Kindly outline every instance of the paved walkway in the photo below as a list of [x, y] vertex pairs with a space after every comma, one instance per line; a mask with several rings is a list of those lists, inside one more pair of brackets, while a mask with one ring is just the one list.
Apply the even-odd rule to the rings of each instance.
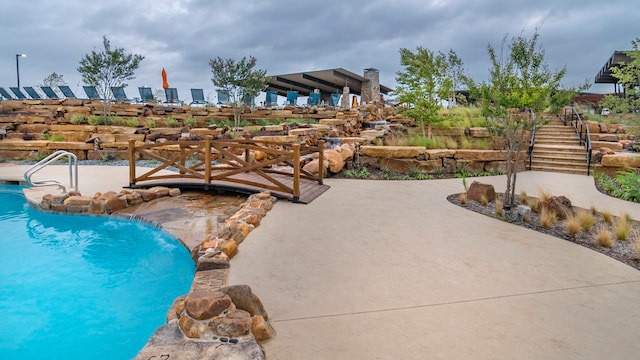
[[[461, 179], [420, 181], [364, 181], [329, 179], [330, 190], [308, 205], [279, 202], [241, 245], [239, 254], [233, 259], [229, 283], [250, 285], [266, 306], [278, 335], [264, 346], [269, 359], [635, 359], [640, 358], [640, 305], [640, 272], [617, 261], [578, 245], [468, 211], [449, 203], [445, 196], [463, 191]], [[535, 197], [539, 188], [570, 198], [575, 205], [588, 208], [592, 205], [618, 214], [623, 210], [640, 220], [640, 205], [614, 199], [596, 192], [591, 177], [537, 172], [518, 174], [517, 194], [522, 190]], [[504, 176], [481, 178], [502, 192], [506, 181]]]

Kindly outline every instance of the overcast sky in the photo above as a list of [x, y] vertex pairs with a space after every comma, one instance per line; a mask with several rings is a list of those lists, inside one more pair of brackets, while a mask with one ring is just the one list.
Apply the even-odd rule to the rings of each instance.
[[[539, 27], [541, 46], [545, 49], [547, 62], [551, 69], [567, 68], [565, 86], [578, 85], [586, 79], [591, 82], [614, 50], [629, 50], [632, 38], [640, 37], [640, 10], [635, 0], [447, 0], [325, 0], [321, 1], [183, 0], [111, 0], [107, 1], [81, 0], [52, 1], [48, 0], [0, 0], [0, 27], [3, 35], [0, 41], [0, 87], [16, 86], [16, 54], [25, 53], [28, 57], [19, 59], [21, 86], [40, 85], [45, 77], [53, 72], [63, 75], [66, 82], [81, 95], [81, 78], [76, 69], [82, 57], [93, 50], [102, 50], [102, 37], [106, 34], [112, 45], [146, 57], [126, 90], [129, 97], [138, 96], [137, 87], [145, 85], [158, 90], [162, 86], [161, 69], [166, 69], [170, 86], [177, 87], [181, 99], [190, 99], [189, 88], [204, 88], [206, 94], [214, 94], [209, 59], [217, 57], [238, 59], [252, 55], [258, 59], [258, 67], [273, 75], [341, 67], [361, 75], [364, 68], [378, 68], [382, 85], [395, 87], [396, 72], [400, 70], [399, 48], [415, 49], [419, 46], [446, 53], [452, 48], [463, 61], [466, 72], [478, 81], [487, 79], [489, 65], [487, 44], [499, 47], [503, 36], [531, 35]], [[593, 92], [611, 92], [613, 85], [591, 87]]]

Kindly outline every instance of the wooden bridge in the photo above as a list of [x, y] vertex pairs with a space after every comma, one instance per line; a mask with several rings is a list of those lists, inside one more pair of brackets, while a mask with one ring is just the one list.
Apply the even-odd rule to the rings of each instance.
[[[216, 140], [210, 139], [195, 141], [190, 140], [140, 145], [133, 140], [129, 141], [128, 149], [130, 177], [130, 187], [169, 186], [187, 188], [217, 189], [245, 193], [252, 193], [268, 190], [275, 196], [302, 203], [309, 203], [327, 190], [329, 186], [323, 184], [323, 141], [319, 141], [317, 147], [308, 146], [297, 143], [284, 143], [244, 138]], [[301, 169], [300, 158], [319, 152], [319, 173], [315, 175]], [[136, 160], [138, 156], [142, 159], [153, 159], [159, 162], [158, 166], [140, 175], [136, 174]], [[175, 168], [177, 172], [170, 174], [160, 171]]]

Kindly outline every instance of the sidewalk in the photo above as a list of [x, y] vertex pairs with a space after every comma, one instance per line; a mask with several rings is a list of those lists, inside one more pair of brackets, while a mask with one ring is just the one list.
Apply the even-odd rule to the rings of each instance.
[[[264, 304], [278, 335], [264, 346], [269, 359], [620, 359], [637, 359], [640, 355], [640, 305], [640, 272], [617, 261], [578, 245], [468, 211], [449, 203], [445, 196], [463, 191], [462, 179], [418, 181], [372, 181], [327, 179], [331, 189], [309, 205], [279, 202], [255, 231], [242, 243], [239, 254], [232, 260], [229, 284], [249, 284]], [[566, 195], [576, 206], [605, 208], [615, 214], [625, 211], [640, 220], [640, 205], [611, 198], [597, 192], [591, 177], [537, 172], [518, 173], [517, 194], [523, 188], [530, 196], [537, 196], [539, 187], [555, 195]], [[504, 191], [506, 176], [478, 178], [496, 186], [496, 191]]]

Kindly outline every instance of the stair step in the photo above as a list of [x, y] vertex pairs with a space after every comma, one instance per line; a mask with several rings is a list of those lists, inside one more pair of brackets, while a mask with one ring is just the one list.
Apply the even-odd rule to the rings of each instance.
[[586, 159], [583, 161], [568, 161], [560, 159], [553, 161], [541, 161], [537, 159], [533, 158], [531, 162], [532, 166], [536, 165], [537, 166], [551, 166], [556, 167], [571, 168], [586, 169], [587, 164]]
[[535, 171], [543, 171], [552, 172], [567, 173], [574, 174], [587, 175], [587, 170], [585, 166], [583, 169], [569, 168], [550, 166], [534, 166], [532, 165], [530, 170]]
[[535, 153], [534, 151], [532, 159], [538, 160], [561, 161], [586, 161], [586, 154], [567, 154], [545, 153]]

